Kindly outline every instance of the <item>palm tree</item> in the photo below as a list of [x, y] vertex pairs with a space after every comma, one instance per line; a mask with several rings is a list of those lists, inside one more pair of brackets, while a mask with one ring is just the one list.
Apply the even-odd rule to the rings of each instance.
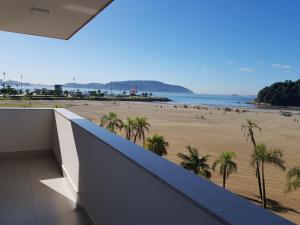
[[233, 152], [223, 152], [215, 162], [213, 163], [212, 168], [214, 171], [217, 165], [219, 165], [219, 172], [223, 177], [223, 188], [225, 188], [226, 182], [226, 178], [228, 178], [230, 174], [237, 171], [237, 166], [233, 159], [236, 158], [236, 154]]
[[287, 172], [287, 179], [286, 192], [290, 192], [297, 189], [298, 188], [300, 188], [300, 166], [297, 166], [291, 169]]
[[185, 148], [188, 150], [188, 154], [178, 153], [177, 156], [182, 159], [182, 162], [179, 164], [185, 169], [193, 171], [194, 173], [203, 177], [207, 179], [210, 179], [211, 177], [210, 167], [207, 163], [207, 161], [209, 157], [209, 155], [206, 155], [202, 157], [200, 157], [197, 149], [189, 145]]
[[151, 125], [147, 122], [147, 118], [145, 117], [137, 117], [134, 119], [134, 123], [133, 127], [135, 132], [134, 138], [134, 142], [135, 144], [137, 139], [144, 141], [143, 142], [143, 147], [145, 144], [145, 131], [149, 132], [150, 128]]
[[251, 165], [254, 167], [257, 161], [260, 163], [261, 167], [262, 186], [263, 196], [263, 207], [266, 208], [266, 202], [267, 196], [266, 198], [265, 178], [265, 174], [264, 169], [265, 163], [270, 164], [276, 166], [282, 170], [285, 170], [285, 162], [283, 159], [283, 155], [281, 150], [279, 149], [274, 149], [268, 150], [265, 144], [261, 144], [257, 145], [255, 150], [251, 158]]
[[101, 122], [100, 126], [103, 127], [104, 127], [110, 131], [116, 133], [116, 129], [117, 129], [121, 130], [122, 128], [123, 123], [121, 119], [118, 118], [117, 114], [113, 112], [109, 112], [108, 114], [101, 117]]
[[126, 137], [127, 140], [131, 140], [131, 138], [135, 136], [134, 134], [134, 130], [135, 122], [133, 118], [128, 117], [125, 124], [123, 124], [123, 128], [125, 129]]
[[244, 131], [244, 135], [247, 137], [247, 141], [250, 137], [252, 143], [254, 147], [255, 150], [256, 147], [256, 142], [254, 136], [254, 130], [256, 129], [260, 131], [260, 132], [262, 131], [261, 127], [260, 127], [254, 122], [249, 119], [246, 119], [247, 123], [243, 125], [242, 126], [242, 130]]
[[[247, 123], [244, 125], [242, 125], [242, 131], [244, 132], [244, 136], [246, 136], [248, 142], [249, 138], [250, 138], [254, 148], [253, 149], [254, 152], [256, 148], [256, 143], [254, 135], [254, 130], [258, 130], [261, 132], [262, 130], [257, 124], [249, 119], [246, 119]], [[259, 161], [257, 161], [255, 162], [256, 166], [256, 175], [258, 182], [259, 189], [260, 199], [263, 200], [262, 186], [261, 182], [260, 169]]]
[[167, 150], [166, 150], [169, 145], [169, 143], [165, 141], [163, 136], [157, 135], [153, 135], [152, 137], [148, 137], [146, 140], [146, 144], [145, 146], [147, 149], [160, 156], [166, 155], [167, 154]]

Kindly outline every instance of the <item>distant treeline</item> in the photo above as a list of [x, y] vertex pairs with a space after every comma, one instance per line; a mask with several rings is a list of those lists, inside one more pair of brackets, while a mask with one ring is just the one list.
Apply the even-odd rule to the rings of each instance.
[[300, 106], [300, 79], [294, 82], [289, 80], [288, 80], [284, 82], [277, 82], [260, 90], [257, 96], [256, 101], [256, 102], [260, 103], [264, 103], [276, 106]]

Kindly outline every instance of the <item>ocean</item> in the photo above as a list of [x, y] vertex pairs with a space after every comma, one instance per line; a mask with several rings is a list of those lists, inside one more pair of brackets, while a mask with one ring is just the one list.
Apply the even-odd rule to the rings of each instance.
[[[152, 92], [153, 96], [166, 97], [172, 100], [171, 104], [182, 104], [197, 105], [218, 106], [225, 107], [223, 106], [233, 107], [237, 107], [252, 108], [257, 107], [252, 104], [248, 104], [248, 102], [255, 100], [255, 96], [230, 95], [216, 95], [208, 94], [186, 93], [180, 93], [158, 92]], [[32, 90], [38, 88], [42, 88], [44, 87], [50, 89], [54, 89], [54, 87], [52, 86], [24, 86], [22, 90], [28, 89]], [[113, 90], [112, 92], [115, 94], [120, 94], [124, 91]], [[90, 91], [95, 89], [79, 89], [84, 92]], [[73, 88], [65, 88], [68, 90], [73, 91]], [[110, 94], [110, 90], [101, 90], [106, 91]], [[129, 93], [129, 91], [126, 92]]]
[[207, 94], [185, 93], [162, 93], [154, 92], [153, 95], [156, 96], [160, 96], [167, 97], [172, 100], [171, 104], [185, 104], [198, 105], [196, 104], [211, 106], [222, 106], [236, 107], [253, 108], [256, 106], [252, 104], [247, 103], [254, 100], [256, 96], [250, 96], [228, 95], [215, 95]]

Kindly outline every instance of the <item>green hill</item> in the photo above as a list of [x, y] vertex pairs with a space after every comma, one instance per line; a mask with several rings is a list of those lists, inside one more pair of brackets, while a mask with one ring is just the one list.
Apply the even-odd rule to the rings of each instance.
[[284, 82], [277, 82], [260, 90], [257, 96], [256, 101], [256, 102], [260, 103], [264, 103], [276, 106], [300, 106], [300, 79], [298, 80], [293, 82], [293, 81], [288, 80]]

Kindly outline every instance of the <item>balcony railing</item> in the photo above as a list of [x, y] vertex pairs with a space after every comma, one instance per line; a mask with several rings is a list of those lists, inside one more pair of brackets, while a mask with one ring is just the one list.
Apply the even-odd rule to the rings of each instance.
[[117, 135], [110, 132], [64, 109], [0, 109], [0, 158], [13, 158], [52, 154], [57, 162], [71, 190], [78, 207], [88, 218], [93, 223], [99, 225], [152, 225], [215, 224], [224, 224], [287, 225], [292, 223], [210, 182], [199, 177], [156, 155], [149, 152]]

